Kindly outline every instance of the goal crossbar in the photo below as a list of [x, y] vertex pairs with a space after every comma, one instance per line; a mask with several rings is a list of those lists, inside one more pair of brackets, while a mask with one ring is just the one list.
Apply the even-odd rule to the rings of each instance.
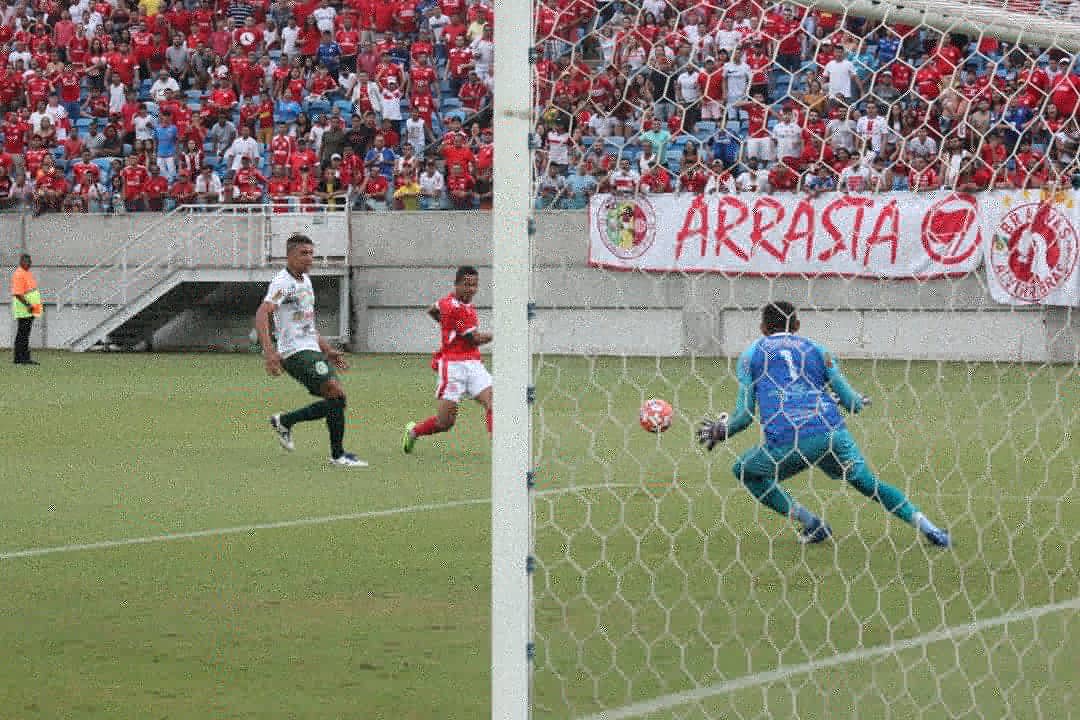
[[1029, 44], [1075, 52], [1080, 51], [1080, 24], [1024, 11], [1003, 9], [982, 4], [959, 2], [955, 0], [898, 0], [894, 2], [874, 0], [794, 0], [806, 8], [818, 8], [842, 15], [867, 18], [885, 23], [898, 23], [916, 26], [929, 26], [943, 32], [961, 33], [977, 37], [992, 37], [1018, 44]]

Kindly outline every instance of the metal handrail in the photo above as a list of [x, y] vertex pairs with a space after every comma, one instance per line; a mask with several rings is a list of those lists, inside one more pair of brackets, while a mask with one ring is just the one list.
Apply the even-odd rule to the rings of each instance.
[[[341, 213], [346, 219], [347, 226], [351, 215], [351, 203], [343, 201], [340, 209], [316, 205], [306, 205], [301, 212], [297, 212], [295, 203], [282, 202], [235, 204], [180, 205], [124, 243], [65, 285], [57, 295], [58, 310], [76, 304], [85, 281], [109, 269], [121, 267], [122, 280], [101, 299], [101, 304], [113, 304], [120, 294], [119, 304], [127, 303], [127, 292], [135, 280], [146, 276], [149, 267], [162, 267], [170, 271], [191, 263], [193, 236], [181, 237], [172, 236], [162, 252], [150, 256], [133, 267], [127, 266], [127, 253], [145, 243], [148, 236], [158, 241], [165, 223], [196, 218], [221, 219], [257, 214], [264, 222], [277, 215], [310, 216], [324, 215], [335, 216]], [[268, 261], [268, 233], [264, 227], [260, 253], [262, 257], [254, 265], [261, 266]], [[201, 236], [208, 233], [204, 223], [197, 231]], [[174, 262], [179, 257], [184, 257], [186, 262]], [[249, 247], [249, 267], [252, 259]]]

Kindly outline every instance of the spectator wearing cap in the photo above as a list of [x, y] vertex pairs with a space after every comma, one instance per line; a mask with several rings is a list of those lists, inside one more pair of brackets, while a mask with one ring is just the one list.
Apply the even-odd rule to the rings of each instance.
[[895, 85], [893, 79], [893, 74], [889, 69], [881, 70], [874, 74], [872, 81], [870, 92], [873, 96], [874, 101], [879, 103], [887, 107], [891, 106], [901, 98], [901, 91]]
[[708, 170], [708, 176], [703, 191], [705, 195], [722, 194], [735, 194], [736, 190], [735, 180], [730, 170], [724, 166], [723, 161], [718, 158], [714, 158]]

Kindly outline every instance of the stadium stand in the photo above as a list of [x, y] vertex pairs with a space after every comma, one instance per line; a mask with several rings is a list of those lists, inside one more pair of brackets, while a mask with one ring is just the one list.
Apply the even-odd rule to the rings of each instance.
[[[80, 212], [167, 210], [183, 203], [271, 202], [284, 208], [327, 206], [362, 210], [491, 208], [493, 152], [490, 103], [494, 75], [493, 12], [487, 0], [201, 0], [81, 1], [67, 7], [45, 0], [0, 8], [0, 106], [3, 112], [0, 195], [7, 209]], [[592, 192], [867, 191], [1038, 187], [1071, 183], [1078, 170], [1080, 79], [1074, 58], [1056, 50], [941, 34], [929, 28], [888, 25], [791, 4], [739, 0], [546, 0], [536, 5], [537, 207], [582, 208]]]

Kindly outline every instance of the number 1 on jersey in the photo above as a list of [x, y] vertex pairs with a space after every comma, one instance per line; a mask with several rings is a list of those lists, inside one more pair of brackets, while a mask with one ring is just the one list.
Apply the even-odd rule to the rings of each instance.
[[782, 350], [778, 353], [784, 360], [786, 362], [791, 380], [796, 382], [799, 378], [799, 374], [794, 362], [793, 356], [791, 350]]

